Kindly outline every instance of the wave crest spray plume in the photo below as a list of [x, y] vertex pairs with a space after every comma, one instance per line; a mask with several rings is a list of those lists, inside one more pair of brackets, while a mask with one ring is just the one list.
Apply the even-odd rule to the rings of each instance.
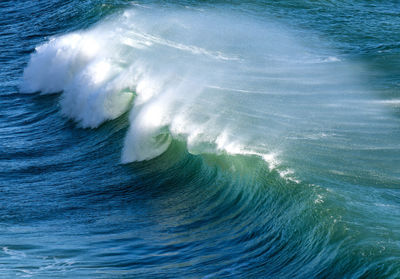
[[25, 70], [21, 90], [27, 92], [51, 93], [63, 91], [61, 104], [63, 113], [76, 121], [83, 127], [96, 127], [105, 121], [116, 118], [131, 108], [130, 117], [130, 127], [126, 136], [122, 157], [123, 162], [147, 160], [159, 155], [167, 149], [172, 138], [185, 141], [191, 153], [220, 153], [254, 155], [262, 157], [274, 168], [278, 163], [277, 154], [284, 152], [290, 139], [296, 138], [329, 136], [335, 126], [350, 116], [358, 117], [350, 108], [356, 97], [351, 92], [357, 86], [354, 77], [348, 72], [349, 65], [340, 61], [329, 50], [311, 48], [280, 25], [267, 21], [261, 21], [233, 13], [220, 14], [216, 11], [180, 9], [156, 11], [152, 9], [135, 8], [114, 16], [87, 30], [55, 37], [36, 48]]

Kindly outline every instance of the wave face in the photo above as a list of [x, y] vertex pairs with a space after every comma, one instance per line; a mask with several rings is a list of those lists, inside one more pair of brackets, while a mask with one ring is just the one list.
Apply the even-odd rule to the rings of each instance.
[[[5, 109], [0, 120], [0, 138], [4, 143], [4, 180], [0, 181], [6, 197], [12, 197], [0, 210], [3, 225], [0, 256], [4, 259], [6, 276], [49, 277], [98, 278], [204, 278], [395, 278], [400, 276], [400, 242], [398, 225], [400, 220], [400, 139], [396, 61], [400, 58], [398, 43], [381, 43], [394, 34], [385, 24], [378, 31], [361, 20], [368, 14], [374, 22], [400, 22], [390, 11], [394, 8], [388, 2], [372, 7], [347, 1], [342, 10], [320, 1], [292, 5], [258, 3], [132, 2], [119, 1], [84, 3], [70, 2], [25, 5], [8, 3], [0, 6], [5, 14], [39, 12], [44, 15], [44, 22], [27, 16], [21, 24], [3, 20], [25, 37], [26, 46], [0, 46], [11, 51], [14, 58], [5, 68], [12, 81], [5, 82], [0, 106]], [[372, 36], [360, 37], [357, 28], [362, 28]], [[352, 19], [343, 16], [344, 10], [355, 15]], [[19, 36], [3, 34], [11, 42]], [[351, 10], [357, 4], [360, 15]], [[38, 35], [32, 26], [42, 27]], [[355, 26], [350, 31], [342, 26]]]

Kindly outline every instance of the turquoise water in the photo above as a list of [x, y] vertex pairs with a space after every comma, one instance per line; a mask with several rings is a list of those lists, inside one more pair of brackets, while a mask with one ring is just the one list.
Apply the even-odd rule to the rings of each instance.
[[30, 277], [36, 278], [400, 278], [400, 63], [400, 5], [394, 1], [273, 1], [232, 2], [200, 1], [21, 1], [1, 1], [0, 86], [0, 270], [2, 278]]

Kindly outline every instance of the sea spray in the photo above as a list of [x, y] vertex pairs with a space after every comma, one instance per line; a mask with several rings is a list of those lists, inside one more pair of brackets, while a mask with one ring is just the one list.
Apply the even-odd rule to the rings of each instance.
[[[360, 114], [351, 110], [351, 103], [357, 96], [351, 90], [357, 87], [357, 79], [348, 71], [349, 65], [343, 62], [327, 49], [309, 49], [304, 42], [282, 26], [271, 21], [261, 22], [230, 12], [223, 15], [209, 10], [169, 9], [158, 11], [135, 8], [111, 17], [87, 30], [55, 37], [38, 47], [32, 55], [24, 74], [21, 90], [48, 93], [63, 91], [61, 103], [63, 113], [76, 121], [83, 127], [97, 127], [106, 120], [114, 119], [133, 107], [130, 113], [130, 127], [127, 133], [122, 154], [122, 162], [148, 160], [162, 154], [168, 147], [172, 138], [184, 141], [190, 153], [220, 153], [253, 155], [265, 158], [271, 168], [275, 168], [279, 160], [277, 154], [283, 154], [292, 138], [331, 136], [336, 125]], [[281, 172], [283, 177], [293, 172], [285, 169]]]

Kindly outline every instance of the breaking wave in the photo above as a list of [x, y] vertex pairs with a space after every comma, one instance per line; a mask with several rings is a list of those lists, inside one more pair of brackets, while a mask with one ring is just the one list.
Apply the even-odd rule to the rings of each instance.
[[[355, 79], [349, 70], [349, 65], [343, 62], [327, 49], [316, 50], [312, 49], [318, 42], [306, 43], [279, 24], [246, 18], [233, 12], [223, 15], [210, 11], [199, 11], [190, 9], [151, 11], [141, 8], [135, 8], [113, 16], [91, 28], [51, 38], [36, 48], [24, 72], [21, 92], [62, 93], [61, 107], [64, 114], [79, 123], [81, 127], [95, 128], [107, 120], [115, 119], [130, 109], [130, 126], [122, 153], [122, 162], [148, 160], [162, 154], [168, 147], [172, 138], [184, 141], [192, 154], [217, 153], [257, 155], [267, 161], [271, 169], [279, 165], [279, 157], [285, 149], [285, 142], [291, 138], [318, 138], [332, 136], [331, 129], [351, 113], [350, 106], [355, 97], [350, 90], [356, 87]], [[280, 173], [285, 174], [292, 172], [285, 169]]]

